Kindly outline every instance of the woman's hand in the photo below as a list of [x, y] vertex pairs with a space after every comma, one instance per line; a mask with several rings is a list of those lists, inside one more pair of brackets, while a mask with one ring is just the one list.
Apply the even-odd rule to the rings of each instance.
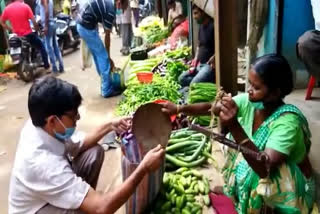
[[124, 117], [115, 119], [111, 122], [111, 126], [112, 130], [119, 134], [120, 134], [127, 131], [131, 128], [131, 122], [132, 118], [130, 117]]
[[162, 105], [162, 111], [170, 115], [170, 116], [173, 115], [180, 113], [178, 111], [178, 106], [175, 104], [169, 101], [165, 103], [161, 103], [160, 105]]
[[228, 127], [234, 124], [237, 120], [237, 116], [238, 108], [236, 104], [232, 98], [231, 94], [227, 94], [229, 95], [223, 97], [221, 101], [221, 107], [219, 117], [221, 122], [223, 126], [227, 126]]

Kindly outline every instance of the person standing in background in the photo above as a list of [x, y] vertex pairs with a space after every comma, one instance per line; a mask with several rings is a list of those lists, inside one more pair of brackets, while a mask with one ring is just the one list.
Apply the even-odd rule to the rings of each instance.
[[[36, 48], [40, 51], [44, 65], [45, 69], [49, 69], [50, 66], [48, 60], [48, 56], [45, 48], [41, 40], [37, 34], [32, 31], [29, 20], [31, 20], [34, 27], [37, 31], [39, 28], [38, 24], [37, 24], [33, 13], [29, 5], [25, 4], [22, 0], [16, 0], [11, 3], [7, 5], [2, 14], [0, 20], [0, 22], [3, 28], [16, 34], [20, 37], [26, 37], [31, 46]], [[11, 25], [10, 27], [7, 23], [8, 20]]]
[[121, 32], [121, 27], [122, 11], [123, 13], [120, 0], [117, 0], [115, 1], [116, 15], [115, 28], [118, 36], [120, 36]]
[[121, 18], [121, 22], [122, 22], [121, 26], [122, 44], [122, 48], [120, 51], [123, 55], [127, 56], [130, 52], [130, 48], [133, 34], [132, 30], [132, 26], [131, 19], [132, 19], [131, 12], [131, 8], [130, 8], [128, 0], [122, 0], [122, 2], [121, 3], [123, 12]]
[[139, 0], [130, 0], [130, 6], [132, 10], [135, 21], [135, 26], [137, 29], [139, 22]]
[[168, 0], [168, 6], [169, 10], [168, 15], [168, 21], [169, 23], [173, 21], [176, 18], [181, 15], [183, 15], [183, 13], [182, 4], [180, 2], [173, 0]]
[[[110, 74], [112, 70], [113, 66], [113, 61], [109, 58], [110, 48], [110, 35], [115, 15], [114, 3], [109, 0], [88, 0], [78, 15], [77, 25], [77, 29], [80, 36], [82, 38], [85, 40], [93, 56], [96, 67], [98, 73], [101, 78], [101, 96], [105, 98], [115, 96], [121, 94], [122, 91], [116, 89], [112, 82]], [[104, 45], [99, 35], [98, 30], [98, 23], [102, 23], [105, 31], [105, 38], [106, 48]]]
[[[56, 36], [56, 23], [54, 19], [53, 12], [53, 0], [41, 0], [40, 9], [40, 14], [42, 25], [44, 26], [45, 42], [49, 57], [51, 62], [52, 70], [53, 74], [57, 75], [59, 71], [59, 73], [63, 73], [64, 71], [64, 66], [60, 50], [58, 44]], [[58, 60], [59, 64], [59, 70], [57, 69], [56, 60]]]
[[[90, 68], [92, 65], [92, 55], [86, 43], [83, 38], [79, 38], [81, 39], [80, 52], [81, 64], [81, 68], [83, 71], [87, 68]], [[88, 1], [89, 0], [79, 0], [77, 1], [79, 10], [80, 13], [82, 9], [83, 9], [85, 5]]]

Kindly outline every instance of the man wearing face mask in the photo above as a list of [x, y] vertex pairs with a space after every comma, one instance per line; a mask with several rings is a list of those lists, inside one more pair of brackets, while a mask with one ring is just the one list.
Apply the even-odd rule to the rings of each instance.
[[214, 53], [215, 49], [214, 38], [214, 27], [213, 20], [203, 11], [194, 4], [192, 8], [193, 13], [193, 17], [199, 25], [199, 29], [198, 40], [199, 38], [198, 46], [196, 50], [195, 58], [192, 61], [190, 70], [181, 74], [179, 78], [179, 81], [183, 88], [190, 85], [190, 84], [198, 82], [215, 82], [214, 63]]
[[97, 142], [110, 131], [122, 132], [130, 128], [130, 119], [119, 119], [107, 122], [96, 129], [77, 144], [71, 143], [71, 137], [75, 131], [77, 122], [80, 118], [78, 111], [82, 98], [76, 86], [54, 77], [46, 77], [36, 81], [32, 86], [29, 92], [28, 106], [31, 119], [26, 124], [21, 133], [11, 178], [9, 194], [9, 213], [38, 214], [114, 213], [118, 209], [126, 202], [145, 175], [159, 168], [164, 158], [164, 151], [160, 145], [148, 153], [138, 167], [127, 180], [114, 191], [102, 194], [95, 191], [99, 175], [104, 158], [104, 150]]

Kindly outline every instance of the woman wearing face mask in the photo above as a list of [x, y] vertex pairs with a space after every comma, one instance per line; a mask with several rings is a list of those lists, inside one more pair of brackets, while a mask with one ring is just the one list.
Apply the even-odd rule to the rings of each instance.
[[[308, 154], [311, 145], [308, 124], [306, 119], [298, 108], [292, 105], [285, 104], [283, 100], [293, 90], [293, 78], [291, 69], [285, 58], [278, 55], [272, 54], [258, 58], [252, 65], [249, 74], [249, 86], [248, 93], [240, 94], [234, 97], [227, 95], [214, 107], [214, 112], [220, 119], [223, 128], [227, 129], [236, 143], [255, 151], [264, 151], [268, 157], [269, 161], [260, 161], [234, 150], [229, 149], [226, 155], [226, 164], [222, 171], [225, 183], [223, 193], [232, 198], [239, 213], [259, 213], [265, 207], [271, 208], [277, 213], [310, 213], [314, 203], [315, 191], [315, 185], [311, 165], [309, 161]], [[163, 111], [174, 114], [183, 112], [190, 115], [207, 115], [213, 105], [206, 103], [181, 106], [177, 106], [171, 103], [165, 103]]]

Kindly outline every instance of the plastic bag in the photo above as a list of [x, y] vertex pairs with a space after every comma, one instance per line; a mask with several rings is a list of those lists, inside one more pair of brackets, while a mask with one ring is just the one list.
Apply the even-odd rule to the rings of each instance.
[[4, 71], [12, 67], [13, 66], [13, 62], [11, 56], [9, 54], [5, 54], [7, 55], [4, 55], [4, 59], [3, 66]]
[[0, 73], [3, 73], [4, 71], [4, 63], [5, 55], [0, 55]]

